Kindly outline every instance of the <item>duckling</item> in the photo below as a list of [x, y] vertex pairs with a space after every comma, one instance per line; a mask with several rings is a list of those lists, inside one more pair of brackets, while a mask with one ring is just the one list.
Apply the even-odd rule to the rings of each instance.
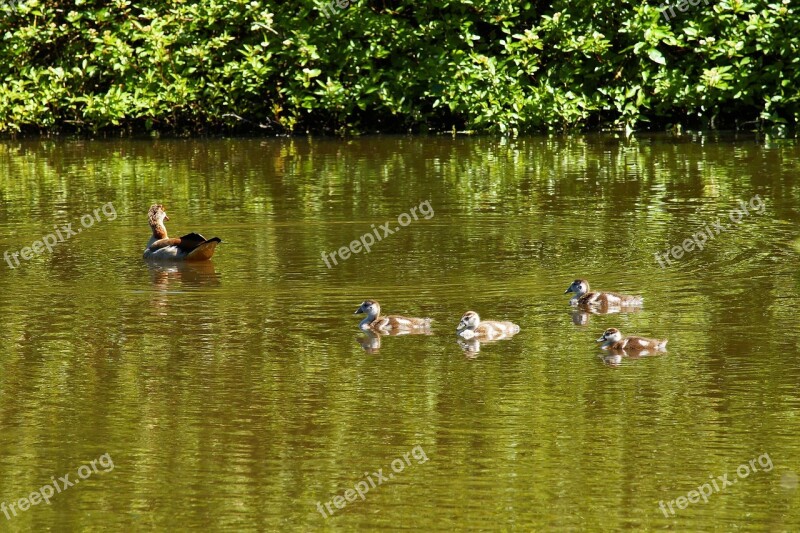
[[462, 317], [456, 331], [457, 331], [459, 336], [468, 339], [473, 337], [477, 337], [490, 340], [503, 338], [512, 336], [520, 331], [520, 327], [516, 324], [506, 321], [482, 321], [477, 313], [473, 311], [467, 311]]
[[355, 312], [354, 314], [359, 314], [366, 313], [367, 317], [362, 320], [359, 326], [363, 331], [372, 330], [384, 333], [386, 332], [409, 331], [425, 329], [430, 328], [431, 318], [415, 318], [392, 315], [388, 316], [380, 316], [381, 306], [377, 301], [369, 299], [364, 301]]
[[179, 238], [168, 238], [167, 232], [164, 222], [170, 220], [161, 204], [153, 204], [148, 211], [149, 224], [152, 230], [152, 235], [143, 254], [143, 259], [154, 260], [166, 260], [197, 261], [210, 259], [213, 255], [216, 247], [222, 240], [217, 237], [206, 240], [203, 236], [197, 233], [191, 233]]
[[608, 328], [596, 342], [603, 342], [601, 348], [616, 351], [636, 352], [647, 351], [656, 351], [665, 350], [668, 339], [652, 339], [634, 336], [624, 338], [621, 332], [615, 328]]
[[631, 296], [608, 292], [590, 292], [589, 284], [587, 280], [581, 279], [576, 279], [568, 288], [565, 292], [565, 294], [572, 292], [576, 294], [570, 300], [570, 305], [587, 306], [618, 307], [634, 307], [643, 305], [643, 298], [640, 296]]

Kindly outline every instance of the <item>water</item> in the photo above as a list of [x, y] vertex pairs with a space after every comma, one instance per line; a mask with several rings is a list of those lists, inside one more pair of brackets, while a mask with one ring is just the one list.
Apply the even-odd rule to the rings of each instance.
[[[643, 136], [632, 140], [607, 135], [500, 140], [487, 138], [387, 137], [346, 140], [270, 139], [71, 141], [29, 140], [0, 142], [0, 247], [12, 254], [68, 224], [81, 231], [28, 260], [0, 264], [0, 479], [0, 502], [15, 502], [66, 474], [79, 483], [8, 519], [0, 515], [2, 530], [342, 530], [387, 528], [417, 530], [798, 530], [800, 328], [797, 322], [800, 197], [798, 144], [741, 137]], [[193, 231], [224, 239], [211, 264], [151, 267], [140, 259], [147, 238], [146, 211], [155, 202], [165, 203], [172, 237]], [[356, 307], [367, 297], [381, 301], [384, 312], [434, 318], [433, 335], [367, 337], [357, 329]], [[645, 307], [633, 313], [575, 315], [563, 290], [580, 276], [597, 289], [644, 295]], [[669, 338], [668, 353], [646, 357], [607, 358], [594, 341], [609, 326], [630, 334]], [[468, 308], [488, 319], [512, 320], [523, 328], [513, 339], [491, 343], [458, 343], [454, 327]], [[718, 221], [727, 229], [662, 269], [654, 257]], [[322, 258], [388, 223], [391, 234], [328, 269]], [[733, 483], [692, 504], [678, 498], [725, 474]], [[728, 214], [757, 195], [760, 202], [735, 224]], [[753, 459], [758, 471], [739, 478], [737, 468]], [[82, 479], [78, 469], [94, 460], [97, 471]], [[364, 497], [345, 492], [360, 483]]]

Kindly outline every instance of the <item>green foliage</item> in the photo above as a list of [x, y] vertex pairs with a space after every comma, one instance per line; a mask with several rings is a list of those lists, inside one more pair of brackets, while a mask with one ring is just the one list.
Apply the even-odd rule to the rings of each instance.
[[357, 2], [343, 9], [319, 0], [288, 2], [253, 0], [148, 1], [135, 4], [128, 0], [26, 0], [0, 5], [0, 131], [96, 131], [114, 129], [198, 132], [255, 130], [277, 132], [341, 132], [464, 129], [513, 133], [546, 129], [643, 127], [649, 123], [692, 122], [702, 126], [734, 126], [736, 121], [773, 127], [796, 126], [798, 119], [800, 21], [787, 1], [701, 0], [667, 20], [660, 6], [607, 0], [540, 3], [496, 0]]

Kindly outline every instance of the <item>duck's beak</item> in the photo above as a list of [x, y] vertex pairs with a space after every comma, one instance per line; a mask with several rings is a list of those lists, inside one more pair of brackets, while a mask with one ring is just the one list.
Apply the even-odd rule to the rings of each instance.
[[572, 292], [572, 286], [569, 287], [569, 288], [565, 290], [564, 294], [566, 294]]
[[605, 334], [603, 334], [600, 338], [596, 339], [596, 342], [599, 342], [607, 340], [605, 336]]
[[466, 323], [462, 320], [458, 325], [456, 331], [459, 332], [466, 328], [467, 327]]
[[364, 308], [360, 307], [353, 313], [356, 314], [360, 314], [364, 313], [363, 309]]

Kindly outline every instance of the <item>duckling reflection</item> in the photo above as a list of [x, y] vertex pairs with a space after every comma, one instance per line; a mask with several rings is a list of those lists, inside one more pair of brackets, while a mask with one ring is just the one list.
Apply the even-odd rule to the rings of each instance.
[[432, 335], [431, 330], [420, 330], [410, 331], [406, 330], [402, 331], [380, 332], [370, 329], [366, 329], [363, 336], [357, 337], [356, 339], [366, 353], [373, 354], [378, 353], [381, 347], [382, 341], [382, 337], [413, 335]]
[[664, 351], [651, 351], [645, 350], [639, 351], [621, 350], [619, 349], [615, 350], [613, 349], [608, 351], [608, 353], [600, 355], [603, 363], [609, 366], [616, 367], [621, 366], [623, 359], [634, 360], [640, 359], [646, 357], [658, 356], [667, 353]]
[[456, 341], [463, 351], [465, 355], [469, 358], [476, 358], [481, 348], [481, 342], [478, 338], [474, 337], [467, 339], [461, 337], [457, 337]]
[[599, 355], [604, 364], [609, 365], [607, 366], [617, 367], [621, 366], [623, 358], [623, 354], [619, 353], [610, 353], [606, 354]]
[[579, 306], [571, 311], [572, 321], [574, 325], [584, 326], [589, 324], [590, 319], [590, 315], [601, 315], [621, 313], [636, 313], [641, 311], [642, 307], [593, 307]]
[[356, 339], [359, 343], [364, 351], [370, 354], [378, 353], [381, 346], [381, 334], [369, 330], [365, 330], [365, 336], [357, 337]]
[[573, 324], [581, 326], [586, 326], [589, 322], [590, 312], [586, 311], [578, 310], [572, 311], [572, 320]]

